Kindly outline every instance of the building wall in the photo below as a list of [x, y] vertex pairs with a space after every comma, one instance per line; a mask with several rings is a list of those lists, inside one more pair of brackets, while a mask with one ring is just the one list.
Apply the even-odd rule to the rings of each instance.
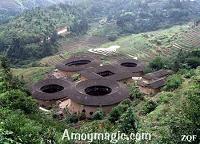
[[49, 108], [47, 107], [51, 107], [55, 105], [58, 105], [64, 101], [68, 99], [67, 97], [62, 99], [57, 100], [45, 101], [41, 100], [37, 100], [37, 101], [39, 105], [39, 106]]
[[[68, 102], [68, 103], [67, 107], [70, 113], [79, 113], [83, 112], [84, 109], [85, 111], [86, 117], [89, 118], [93, 115], [89, 114], [92, 113], [90, 112], [95, 113], [99, 107], [86, 106], [78, 104], [79, 103], [73, 102], [73, 101], [69, 99]], [[111, 105], [113, 106], [109, 106], [101, 107], [102, 111], [106, 114], [109, 114], [107, 113], [111, 112], [112, 108], [116, 106], [117, 105]]]
[[55, 99], [54, 101], [47, 101], [37, 100], [39, 105], [42, 107], [49, 108], [47, 107], [51, 107], [56, 104], [56, 103]]
[[158, 89], [153, 89], [146, 87], [139, 86], [140, 91], [145, 94], [149, 95], [158, 93], [160, 90]]

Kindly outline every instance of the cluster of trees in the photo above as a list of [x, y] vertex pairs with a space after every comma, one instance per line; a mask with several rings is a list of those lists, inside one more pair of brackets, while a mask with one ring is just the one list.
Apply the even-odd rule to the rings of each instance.
[[[83, 7], [88, 18], [88, 21], [92, 23], [94, 22], [98, 22], [103, 19], [107, 19], [107, 23], [112, 23], [113, 26], [116, 26], [116, 30], [118, 35], [124, 34], [137, 33], [155, 30], [164, 27], [182, 23], [199, 17], [200, 2], [196, 1], [168, 0], [158, 0], [160, 1], [154, 0], [100, 0], [102, 1], [94, 0], [87, 0], [82, 2], [79, 4]], [[104, 23], [106, 28], [106, 23]], [[109, 33], [106, 34], [109, 35]]]
[[71, 32], [76, 35], [85, 33], [88, 28], [88, 24], [81, 11], [81, 9], [67, 5], [61, 4], [61, 5], [49, 7], [50, 8], [37, 8], [30, 11], [26, 11], [19, 16], [11, 20], [7, 23], [0, 25], [0, 52], [5, 54], [12, 62], [12, 64], [24, 64], [24, 62], [29, 61], [51, 55], [55, 53], [58, 43], [57, 44], [58, 38], [57, 32], [56, 30], [61, 27], [66, 27], [66, 26], [70, 27]]
[[181, 69], [194, 69], [200, 66], [200, 50], [198, 49], [196, 50], [192, 50], [194, 51], [187, 52], [183, 50], [181, 50], [175, 55], [167, 57], [161, 57], [159, 56], [153, 59], [149, 64], [147, 68], [147, 71], [155, 71], [161, 69], [170, 69], [176, 72], [180, 70]]
[[[45, 114], [38, 111], [38, 106], [35, 100], [33, 100], [29, 93], [26, 89], [22, 81], [12, 76], [8, 62], [4, 57], [0, 57], [0, 143], [28, 143], [33, 144], [62, 143], [61, 138], [65, 128], [65, 125], [61, 122], [58, 123], [55, 119], [54, 121], [51, 116]], [[67, 143], [64, 140], [63, 143]]]

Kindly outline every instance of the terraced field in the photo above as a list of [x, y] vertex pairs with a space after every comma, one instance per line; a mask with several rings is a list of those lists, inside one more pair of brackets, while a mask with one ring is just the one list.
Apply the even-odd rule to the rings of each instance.
[[191, 50], [200, 48], [200, 26], [198, 26], [196, 27], [191, 29], [185, 33], [182, 34], [180, 38], [175, 42], [177, 43], [174, 43], [173, 48], [181, 49], [187, 51], [191, 51]]
[[[93, 54], [86, 51], [91, 48], [104, 47], [108, 47], [114, 45], [118, 45], [121, 47], [117, 51], [108, 56], [102, 55], [94, 55], [100, 58], [106, 63], [112, 59], [117, 60], [115, 59], [120, 59], [126, 57], [138, 58], [146, 62], [148, 62], [152, 59], [157, 56], [171, 56], [175, 54], [181, 50], [190, 51], [194, 49], [200, 48], [200, 27], [191, 28], [187, 25], [183, 26], [175, 26], [168, 29], [151, 32], [139, 34], [135, 34], [130, 36], [123, 37], [114, 42], [105, 43], [105, 41], [99, 41], [98, 38], [96, 42], [90, 39], [81, 38], [77, 41], [71, 41], [65, 42], [61, 45], [60, 52], [53, 56], [47, 57], [43, 59], [39, 62], [41, 67], [34, 68], [18, 69], [13, 69], [14, 74], [17, 76], [23, 76], [27, 82], [40, 80], [39, 79], [43, 76], [52, 70], [56, 64], [73, 55], [77, 55], [85, 53], [91, 55]], [[105, 44], [100, 45], [104, 42]], [[36, 79], [32, 78], [36, 77]]]
[[[106, 43], [106, 40], [102, 38], [85, 36], [80, 38], [76, 38], [72, 40], [66, 41], [61, 42], [61, 46], [59, 50], [60, 52], [53, 56], [45, 58], [40, 61], [42, 65], [48, 66], [52, 66], [62, 61], [67, 58], [71, 55], [80, 53], [87, 52], [88, 49], [92, 48], [105, 47], [109, 47], [115, 45], [119, 45], [120, 47], [116, 52], [109, 56], [110, 57], [116, 58], [120, 55], [127, 56], [140, 59], [147, 62], [157, 56], [169, 56], [177, 53], [181, 49], [186, 50], [190, 50], [198, 47], [200, 44], [199, 37], [200, 39], [200, 28], [198, 27], [193, 29], [188, 25], [181, 26], [175, 26], [167, 29], [150, 32], [138, 34], [134, 34], [130, 36], [127, 36], [120, 38], [114, 42]], [[107, 57], [100, 55], [104, 60]]]
[[70, 55], [77, 54], [84, 52], [88, 52], [86, 51], [91, 48], [96, 48], [103, 44], [104, 43], [108, 42], [107, 41], [105, 38], [93, 36], [82, 36], [84, 37], [73, 38], [71, 41], [70, 39], [65, 41], [61, 41], [60, 44], [59, 52], [56, 55], [48, 57], [45, 58], [40, 61], [41, 64], [47, 66], [53, 66], [58, 63], [69, 57]]
[[[157, 56], [168, 56], [174, 54], [180, 50], [182, 48], [176, 47], [176, 46], [180, 40], [177, 39], [182, 39], [183, 36], [185, 36], [185, 32], [190, 33], [189, 27], [188, 25], [184, 25], [182, 26], [175, 26], [171, 28], [163, 30], [152, 32], [137, 34], [136, 34], [129, 36], [123, 37], [114, 42], [106, 43], [108, 44], [103, 44], [102, 47], [108, 47], [112, 45], [118, 45], [122, 47], [117, 50], [117, 53], [133, 57], [136, 57], [147, 62]], [[192, 45], [191, 48], [195, 48]], [[187, 50], [186, 47], [185, 50]]]

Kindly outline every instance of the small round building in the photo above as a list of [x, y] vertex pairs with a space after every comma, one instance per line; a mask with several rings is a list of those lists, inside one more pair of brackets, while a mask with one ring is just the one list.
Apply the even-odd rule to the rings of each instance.
[[86, 117], [91, 117], [94, 112], [99, 108], [101, 108], [105, 113], [109, 113], [112, 109], [115, 106], [125, 99], [129, 98], [128, 90], [124, 85], [115, 81], [113, 81], [106, 79], [98, 79], [94, 80], [89, 80], [83, 81], [74, 85], [72, 88], [73, 90], [70, 92], [67, 107], [70, 113], [80, 113], [84, 112], [86, 115]]
[[32, 88], [32, 96], [37, 100], [38, 100], [40, 106], [48, 107], [54, 104], [56, 104], [57, 101], [62, 101], [68, 99], [69, 89], [70, 91], [71, 86], [71, 82], [70, 82], [66, 79], [62, 78], [64, 79], [47, 79], [39, 82], [35, 84]]
[[78, 72], [92, 67], [96, 67], [100, 65], [100, 61], [97, 59], [93, 57], [87, 56], [79, 56], [75, 57], [72, 57], [56, 65], [56, 69], [58, 69], [61, 73], [65, 73], [65, 75], [70, 76], [72, 76], [74, 74], [78, 73]]
[[141, 61], [134, 59], [121, 59], [115, 62], [114, 63], [113, 65], [118, 68], [124, 71], [127, 71], [132, 73], [134, 77], [138, 77], [142, 75], [143, 75], [144, 69], [144, 65]]

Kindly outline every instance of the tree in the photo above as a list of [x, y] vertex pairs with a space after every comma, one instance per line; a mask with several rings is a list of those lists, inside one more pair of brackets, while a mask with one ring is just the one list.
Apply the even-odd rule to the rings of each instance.
[[136, 85], [135, 82], [134, 84], [130, 84], [128, 88], [129, 88], [130, 98], [131, 100], [142, 99], [142, 94], [139, 89]]
[[66, 118], [66, 122], [69, 123], [77, 123], [79, 119], [78, 120], [78, 115], [75, 113], [74, 113], [70, 115]]
[[119, 127], [118, 127], [120, 131], [125, 133], [128, 134], [133, 133], [137, 133], [138, 129], [138, 121], [136, 117], [135, 113], [132, 107], [131, 107], [127, 109], [126, 113], [123, 114], [120, 119], [118, 125], [119, 123]]
[[194, 68], [198, 68], [196, 67], [200, 66], [200, 57], [191, 57], [186, 59], [186, 63], [187, 63], [189, 67]]
[[2, 94], [0, 94], [0, 99], [3, 107], [8, 107], [13, 110], [15, 110], [19, 109], [23, 111], [27, 114], [35, 113], [37, 110], [37, 105], [35, 100], [34, 100], [29, 96], [25, 93], [19, 90], [12, 90], [8, 91]]
[[143, 114], [145, 114], [145, 115], [150, 113], [151, 112], [155, 110], [158, 105], [157, 102], [150, 100], [148, 101], [147, 101], [143, 107], [143, 111], [142, 109]]
[[118, 121], [121, 115], [126, 111], [129, 106], [128, 104], [119, 104], [119, 105], [113, 108], [108, 117], [108, 120], [113, 123], [117, 123], [115, 122]]
[[181, 75], [176, 74], [174, 75], [173, 75], [167, 78], [167, 80], [166, 84], [164, 88], [164, 90], [168, 91], [172, 91], [176, 89], [182, 84], [183, 80], [181, 76]]
[[104, 114], [102, 110], [101, 109], [97, 110], [92, 116], [92, 119], [95, 120], [102, 120], [104, 118]]
[[3, 69], [5, 73], [9, 73], [10, 71], [10, 66], [9, 62], [7, 58], [3, 56], [1, 56], [0, 59], [0, 68], [2, 68]]
[[164, 59], [160, 57], [156, 57], [156, 58], [152, 60], [149, 64], [149, 67], [153, 69], [154, 70], [159, 70], [165, 68], [166, 65], [164, 64], [166, 64]]

